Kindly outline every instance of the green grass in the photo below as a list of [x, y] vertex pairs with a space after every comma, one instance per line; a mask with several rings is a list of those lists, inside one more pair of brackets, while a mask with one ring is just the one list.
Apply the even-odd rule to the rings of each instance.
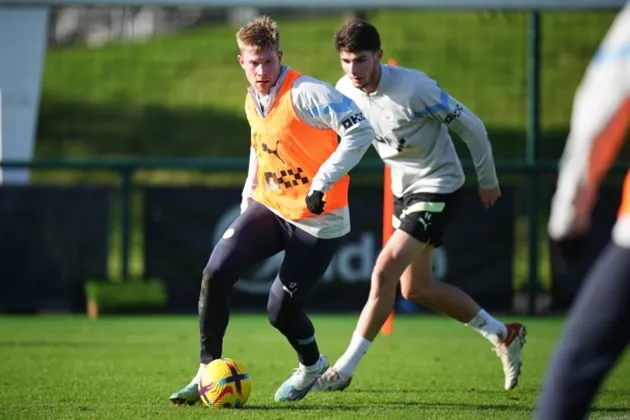
[[[372, 419], [530, 419], [549, 357], [562, 326], [562, 319], [526, 319], [529, 333], [524, 360], [524, 372], [519, 387], [510, 393], [503, 391], [503, 376], [499, 361], [489, 349], [489, 343], [475, 332], [450, 320], [439, 317], [400, 317], [396, 319], [394, 335], [377, 339], [361, 365], [351, 387], [342, 393], [310, 394], [303, 401], [290, 405], [273, 404], [273, 393], [297, 364], [295, 356], [283, 337], [269, 326], [264, 316], [238, 315], [232, 317], [225, 342], [224, 355], [242, 361], [250, 371], [253, 383], [252, 396], [243, 410], [210, 411], [201, 405], [190, 407], [172, 407], [167, 397], [190, 379], [198, 364], [197, 324], [195, 317], [114, 317], [91, 321], [81, 317], [1, 317], [0, 325], [0, 419], [193, 419], [210, 418], [273, 419], [307, 418], [318, 419], [356, 419], [368, 416]], [[626, 357], [607, 381], [591, 418], [628, 418], [630, 411], [630, 358]], [[321, 350], [334, 361], [346, 347], [357, 318], [350, 316], [314, 316]]]
[[[144, 42], [108, 45], [100, 48], [70, 47], [52, 49], [47, 54], [43, 85], [42, 107], [36, 152], [40, 156], [101, 156], [105, 155], [168, 156], [240, 156], [247, 152], [249, 131], [243, 113], [246, 80], [236, 61], [235, 26], [219, 25], [170, 35], [159, 36]], [[525, 13], [405, 11], [380, 11], [369, 16], [382, 33], [385, 58], [395, 58], [403, 65], [424, 70], [481, 117], [487, 125], [498, 157], [523, 157], [527, 111], [527, 17]], [[613, 12], [581, 12], [577, 13], [542, 13], [542, 155], [549, 157], [557, 156], [567, 130], [574, 91], [587, 64], [614, 16]], [[332, 83], [342, 75], [338, 59], [331, 38], [344, 20], [340, 17], [280, 20], [285, 62], [299, 70]]]

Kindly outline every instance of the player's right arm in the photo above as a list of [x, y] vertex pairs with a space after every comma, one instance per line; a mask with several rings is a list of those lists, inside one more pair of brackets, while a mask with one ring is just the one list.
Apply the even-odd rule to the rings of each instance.
[[357, 165], [371, 144], [374, 137], [374, 130], [355, 103], [329, 84], [309, 77], [303, 77], [294, 89], [294, 104], [296, 112], [302, 121], [316, 128], [334, 130], [339, 137], [339, 143], [336, 149], [321, 166], [313, 179], [311, 189], [325, 193], [337, 181]]
[[[242, 192], [242, 196], [240, 208], [241, 208], [241, 213], [243, 213], [252, 201], [253, 194], [255, 189], [257, 185], [257, 180], [258, 162], [256, 154], [256, 151], [252, 145], [250, 151], [248, 169], [248, 173]], [[248, 111], [247, 106], [245, 106], [245, 114], [247, 115]]]
[[588, 229], [591, 213], [600, 183], [614, 162], [623, 143], [625, 134], [630, 121], [630, 4], [620, 12], [590, 63], [587, 69], [574, 98], [570, 133], [560, 163], [557, 187], [552, 203], [548, 230], [552, 239], [559, 240], [582, 234]]
[[414, 94], [411, 103], [413, 111], [417, 118], [423, 118], [432, 119], [445, 125], [462, 139], [470, 151], [476, 171], [480, 190], [498, 189], [499, 183], [496, 172], [492, 148], [485, 126], [481, 120], [461, 102], [441, 88], [437, 82], [421, 72], [415, 72], [409, 74], [415, 76], [409, 80], [410, 86]]
[[251, 146], [250, 151], [248, 170], [248, 174], [242, 191], [241, 210], [242, 214], [251, 203], [254, 191], [257, 185], [257, 177], [258, 163], [255, 149]]

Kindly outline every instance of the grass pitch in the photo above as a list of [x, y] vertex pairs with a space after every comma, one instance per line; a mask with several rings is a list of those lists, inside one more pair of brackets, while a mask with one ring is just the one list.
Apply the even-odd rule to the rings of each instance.
[[[234, 315], [225, 340], [225, 356], [241, 360], [250, 370], [253, 385], [252, 394], [245, 408], [240, 410], [210, 410], [199, 404], [192, 407], [172, 407], [168, 395], [188, 382], [198, 365], [197, 324], [195, 317], [114, 317], [93, 321], [80, 317], [0, 317], [0, 419], [194, 419], [211, 418], [266, 419], [354, 419], [368, 417], [372, 419], [530, 419], [549, 356], [564, 324], [561, 319], [524, 319], [529, 332], [520, 386], [510, 393], [503, 390], [503, 376], [499, 360], [490, 350], [490, 344], [474, 331], [442, 317], [426, 316], [402, 316], [396, 319], [394, 335], [377, 339], [361, 365], [350, 388], [340, 393], [313, 393], [294, 405], [273, 403], [273, 393], [297, 365], [296, 357], [283, 337], [269, 326], [264, 315]], [[630, 357], [626, 357], [609, 378], [592, 414], [595, 419], [630, 418]], [[346, 347], [356, 320], [354, 316], [313, 316], [321, 349], [333, 362]]]

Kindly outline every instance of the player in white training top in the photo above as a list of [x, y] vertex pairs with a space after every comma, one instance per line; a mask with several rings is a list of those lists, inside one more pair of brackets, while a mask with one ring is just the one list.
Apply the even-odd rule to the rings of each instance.
[[516, 387], [520, 375], [522, 348], [525, 342], [526, 328], [518, 323], [504, 324], [487, 313], [468, 295], [452, 285], [435, 281], [431, 278], [433, 249], [441, 246], [444, 228], [457, 210], [464, 181], [464, 173], [449, 133], [449, 129], [457, 133], [469, 147], [476, 169], [481, 203], [487, 209], [501, 197], [491, 147], [483, 123], [462, 104], [445, 92], [436, 82], [420, 71], [381, 64], [382, 52], [378, 30], [366, 21], [348, 22], [336, 35], [335, 43], [345, 75], [337, 83], [337, 89], [356, 103], [375, 129], [376, 135], [373, 144], [384, 162], [391, 167], [392, 189], [395, 199], [394, 232], [378, 257], [372, 275], [370, 293], [346, 352], [317, 382], [313, 391], [341, 390], [347, 387], [357, 366], [393, 308], [399, 280], [403, 297], [451, 317], [477, 330], [492, 343], [502, 362], [505, 378], [505, 390]]
[[281, 64], [282, 54], [277, 23], [267, 17], [258, 17], [237, 32], [237, 41], [240, 51], [238, 59], [251, 86], [246, 96], [246, 115], [251, 128], [251, 153], [249, 173], [243, 192], [242, 213], [229, 227], [214, 248], [203, 272], [199, 304], [200, 340], [200, 365], [197, 375], [182, 389], [172, 394], [170, 398], [174, 404], [194, 404], [201, 398], [198, 389], [201, 374], [206, 364], [222, 356], [223, 338], [229, 321], [229, 294], [232, 286], [244, 272], [260, 262], [284, 250], [285, 255], [278, 274], [271, 287], [267, 308], [270, 323], [284, 336], [297, 354], [300, 367], [276, 390], [275, 401], [294, 401], [304, 398], [320, 375], [328, 368], [328, 361], [319, 351], [313, 326], [303, 307], [311, 291], [327, 269], [343, 237], [350, 229], [347, 192], [349, 183], [348, 173], [360, 160], [372, 142], [374, 131], [355, 104], [328, 84], [302, 74]]
[[[591, 224], [597, 225], [599, 221], [593, 218], [592, 212], [596, 204], [599, 186], [618, 157], [630, 127], [630, 1], [618, 14], [588, 66], [574, 97], [570, 133], [561, 159], [556, 190], [552, 201], [548, 230], [552, 245], [552, 255], [560, 270], [584, 259], [580, 249], [587, 243]], [[538, 420], [562, 420], [585, 419], [598, 393], [603, 393], [602, 384], [621, 359], [630, 342], [630, 170], [623, 182], [621, 203], [609, 242], [602, 250], [583, 280], [566, 321], [564, 330], [546, 370], [545, 379], [539, 393], [536, 411], [532, 418]], [[628, 415], [612, 415], [608, 418], [628, 418]]]

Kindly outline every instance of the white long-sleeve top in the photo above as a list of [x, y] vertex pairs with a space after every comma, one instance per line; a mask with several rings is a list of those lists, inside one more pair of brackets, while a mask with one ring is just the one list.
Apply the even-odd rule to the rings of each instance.
[[[339, 146], [322, 165], [313, 179], [310, 189], [325, 192], [339, 179], [357, 165], [369, 147], [374, 137], [374, 131], [369, 122], [362, 117], [361, 112], [355, 103], [336, 90], [329, 84], [306, 75], [300, 75], [291, 87], [291, 97], [297, 116], [305, 123], [319, 129], [332, 129], [339, 135]], [[295, 221], [288, 221], [316, 237], [325, 238], [341, 237], [350, 231], [350, 221], [349, 210], [347, 206], [343, 208]], [[252, 200], [253, 192], [257, 185], [257, 175], [258, 165], [255, 150], [251, 148], [248, 175], [243, 189], [241, 207], [243, 212]], [[265, 115], [286, 75], [288, 67], [283, 66], [278, 80], [269, 95], [261, 96], [250, 88], [249, 93], [253, 98], [257, 110], [261, 116]], [[283, 217], [272, 209], [279, 217]]]
[[392, 191], [395, 196], [400, 197], [407, 194], [421, 192], [450, 193], [464, 185], [465, 177], [460, 161], [449, 133], [449, 129], [458, 134], [470, 150], [475, 166], [480, 188], [494, 188], [498, 185], [491, 145], [483, 122], [462, 104], [442, 89], [437, 82], [422, 72], [406, 68], [381, 64], [381, 76], [376, 91], [368, 94], [353, 85], [351, 79], [346, 75], [337, 82], [336, 88], [356, 103], [374, 128], [376, 134], [373, 145], [385, 163], [391, 167]]
[[[630, 121], [630, 1], [618, 14], [591, 61], [575, 94], [571, 120], [571, 129], [561, 159], [556, 191], [553, 198], [548, 228], [550, 238], [561, 239], [570, 236], [574, 227], [578, 205], [592, 210], [599, 184], [613, 163], [624, 140], [624, 134]], [[630, 214], [621, 214], [613, 230], [613, 239], [618, 245], [630, 247]]]

